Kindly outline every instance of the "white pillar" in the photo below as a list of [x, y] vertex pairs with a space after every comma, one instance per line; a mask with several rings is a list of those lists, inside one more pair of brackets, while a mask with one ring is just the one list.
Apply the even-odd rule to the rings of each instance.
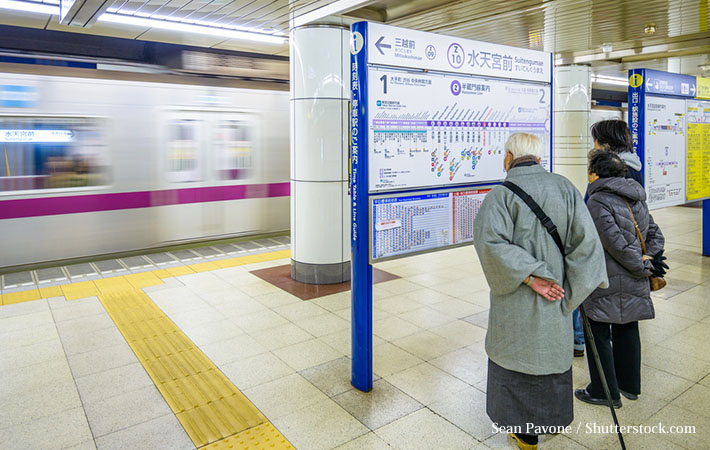
[[348, 142], [349, 130], [347, 121], [350, 95], [349, 84], [349, 29], [335, 25], [310, 25], [292, 29], [290, 33], [291, 106], [291, 273], [294, 280], [314, 284], [339, 283], [350, 279], [350, 209], [348, 189]]
[[587, 155], [592, 146], [592, 141], [590, 133], [591, 93], [590, 67], [578, 65], [555, 67], [554, 87], [555, 95], [554, 103], [553, 148], [553, 171], [566, 177], [584, 194], [587, 186]]

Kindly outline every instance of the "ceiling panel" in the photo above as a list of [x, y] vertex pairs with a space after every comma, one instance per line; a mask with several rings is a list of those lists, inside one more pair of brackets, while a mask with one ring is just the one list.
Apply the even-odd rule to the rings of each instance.
[[23, 27], [34, 28], [44, 28], [48, 20], [48, 16], [45, 14], [37, 14], [17, 11], [3, 10], [0, 16], [0, 25], [6, 25]]

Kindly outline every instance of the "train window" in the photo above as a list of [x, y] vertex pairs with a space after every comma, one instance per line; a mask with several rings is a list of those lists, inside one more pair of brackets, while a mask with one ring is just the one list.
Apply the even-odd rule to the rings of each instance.
[[232, 120], [220, 120], [217, 126], [215, 143], [217, 150], [217, 164], [216, 169], [218, 178], [224, 180], [237, 180], [252, 177], [253, 161], [254, 137], [253, 126], [248, 122]]
[[201, 181], [199, 160], [200, 142], [200, 129], [202, 122], [194, 119], [177, 119], [168, 121], [167, 162], [167, 177], [169, 181], [176, 182], [192, 182]]
[[104, 120], [96, 118], [38, 117], [11, 117], [5, 116], [0, 118], [0, 193], [45, 189], [74, 188], [107, 185], [110, 181], [108, 154]]

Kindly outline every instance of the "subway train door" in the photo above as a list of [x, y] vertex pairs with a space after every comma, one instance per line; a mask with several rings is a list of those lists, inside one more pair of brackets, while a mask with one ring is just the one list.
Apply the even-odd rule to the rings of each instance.
[[220, 112], [211, 114], [210, 123], [210, 183], [219, 189], [226, 200], [207, 204], [209, 211], [206, 215], [209, 229], [220, 235], [229, 236], [256, 232], [261, 228], [263, 200], [251, 197], [255, 194], [255, 185], [259, 183], [258, 148], [257, 116], [248, 113]]
[[158, 209], [159, 234], [161, 242], [173, 242], [193, 239], [203, 235], [203, 209], [201, 188], [208, 186], [207, 149], [208, 143], [206, 138], [208, 130], [205, 114], [199, 111], [165, 111], [159, 136], [159, 144], [161, 148], [159, 182], [160, 188], [154, 203], [161, 205]]

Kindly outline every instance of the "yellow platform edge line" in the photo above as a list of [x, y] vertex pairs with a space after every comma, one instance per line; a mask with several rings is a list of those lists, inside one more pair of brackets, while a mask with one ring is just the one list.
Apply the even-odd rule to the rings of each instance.
[[250, 428], [239, 433], [212, 443], [198, 448], [198, 450], [225, 450], [229, 449], [234, 450], [296, 450], [288, 441], [270, 422], [266, 423]]
[[[149, 296], [136, 287], [140, 278], [149, 279], [150, 275], [134, 277], [130, 286], [99, 295], [99, 299], [117, 327], [120, 331], [196, 447], [202, 447], [249, 430], [267, 422], [266, 418], [166, 315], [155, 304]], [[269, 435], [269, 443], [277, 442], [275, 435]]]
[[[66, 300], [72, 300], [95, 296], [115, 289], [104, 283], [114, 280], [118, 283], [126, 283], [137, 289], [161, 284], [163, 279], [200, 272], [208, 271], [256, 263], [288, 258], [290, 257], [290, 250], [286, 249], [261, 254], [230, 258], [189, 265], [178, 266], [133, 274], [124, 274], [88, 281], [73, 283], [67, 283], [51, 287], [35, 288], [0, 295], [0, 306], [13, 304], [53, 297], [64, 296]], [[145, 276], [136, 278], [132, 284], [129, 277], [134, 275]]]

